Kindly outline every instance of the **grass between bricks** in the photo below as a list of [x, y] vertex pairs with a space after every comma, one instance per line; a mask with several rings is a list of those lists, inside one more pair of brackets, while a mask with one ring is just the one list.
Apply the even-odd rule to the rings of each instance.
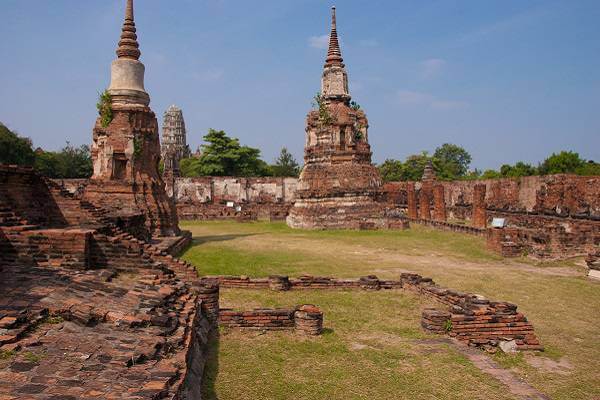
[[[539, 355], [495, 356], [496, 361], [554, 399], [587, 399], [600, 396], [600, 348], [599, 333], [600, 285], [585, 278], [580, 260], [538, 263], [527, 259], [504, 260], [485, 250], [485, 239], [467, 235], [433, 230], [416, 226], [407, 231], [295, 231], [280, 223], [193, 222], [181, 224], [193, 232], [195, 243], [183, 256], [198, 267], [200, 274], [229, 274], [262, 277], [275, 273], [297, 276], [303, 274], [356, 277], [373, 273], [383, 278], [397, 278], [402, 271], [413, 271], [432, 278], [441, 285], [485, 295], [490, 299], [515, 302], [533, 324], [547, 351]], [[402, 292], [294, 292], [279, 294], [265, 291], [223, 290], [224, 306], [290, 306], [304, 302], [317, 304], [325, 310], [325, 327], [333, 329], [321, 338], [301, 340], [287, 333], [260, 335], [232, 331], [222, 334], [218, 350], [219, 364], [214, 386], [219, 399], [238, 398], [401, 398], [406, 395], [418, 399], [470, 398], [505, 399], [506, 391], [478, 371], [466, 359], [443, 344], [429, 344], [418, 324], [421, 309], [427, 303]], [[561, 371], [540, 367], [539, 361], [567, 360], [574, 368]], [[323, 353], [315, 356], [316, 348]]]

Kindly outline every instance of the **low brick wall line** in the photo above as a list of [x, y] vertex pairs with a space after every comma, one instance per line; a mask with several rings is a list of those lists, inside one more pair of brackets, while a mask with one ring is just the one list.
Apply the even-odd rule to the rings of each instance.
[[462, 233], [470, 234], [478, 236], [486, 236], [486, 229], [478, 228], [464, 225], [441, 221], [430, 220], [409, 218], [408, 219], [410, 222], [443, 230]]
[[359, 289], [366, 290], [395, 289], [401, 287], [401, 282], [392, 280], [381, 280], [373, 275], [363, 277], [356, 279], [343, 279], [331, 277], [316, 277], [307, 275], [296, 278], [290, 278], [286, 276], [278, 275], [273, 275], [267, 278], [252, 278], [245, 276], [205, 276], [200, 279], [203, 281], [213, 281], [218, 282], [221, 287], [226, 288], [259, 289], [269, 289], [275, 291], [280, 291], [310, 289]]
[[448, 307], [444, 309], [427, 309], [423, 311], [421, 324], [427, 330], [437, 333], [445, 332], [451, 336], [472, 345], [487, 348], [496, 347], [502, 341], [514, 341], [518, 350], [544, 350], [535, 334], [533, 326], [522, 313], [517, 312], [517, 305], [507, 302], [489, 300], [482, 296], [469, 293], [460, 292], [438, 286], [430, 278], [424, 278], [417, 274], [403, 273], [401, 279], [403, 288], [414, 291], [432, 298]]
[[[411, 273], [402, 273], [399, 280], [381, 280], [374, 275], [353, 279], [341, 279], [329, 277], [302, 276], [298, 278], [277, 275], [266, 278], [251, 278], [244, 276], [213, 276], [201, 278], [200, 282], [213, 282], [225, 288], [266, 289], [277, 291], [285, 291], [293, 289], [327, 289], [331, 290], [348, 289], [361, 290], [406, 289], [430, 297], [446, 307], [442, 309], [427, 309], [423, 311], [421, 323], [424, 329], [437, 333], [444, 333], [475, 346], [487, 348], [496, 347], [502, 341], [514, 341], [518, 350], [544, 350], [535, 334], [533, 326], [522, 313], [517, 312], [517, 305], [507, 302], [489, 300], [479, 295], [457, 291], [436, 285], [431, 278], [425, 278], [420, 275]], [[220, 315], [220, 324], [244, 328], [273, 330], [292, 329], [292, 309], [274, 310], [235, 311], [221, 308]]]
[[223, 326], [248, 330], [275, 331], [288, 330], [292, 330], [298, 333], [313, 336], [322, 334], [323, 320], [323, 313], [319, 308], [313, 305], [301, 305], [291, 309], [256, 309], [249, 311], [237, 311], [230, 309], [220, 309], [219, 314], [219, 324]]

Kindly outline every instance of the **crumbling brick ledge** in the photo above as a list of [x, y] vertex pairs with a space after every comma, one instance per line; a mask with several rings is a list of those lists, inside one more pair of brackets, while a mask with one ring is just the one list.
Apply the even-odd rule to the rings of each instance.
[[[343, 279], [328, 277], [302, 276], [298, 278], [276, 275], [265, 278], [252, 278], [244, 276], [215, 276], [205, 277], [201, 280], [212, 280], [224, 288], [263, 289], [282, 291], [301, 289], [360, 290], [405, 289], [429, 297], [442, 304], [444, 308], [428, 309], [423, 311], [421, 324], [423, 328], [431, 332], [446, 334], [470, 345], [487, 349], [498, 346], [502, 342], [514, 342], [517, 350], [544, 350], [535, 334], [533, 326], [522, 313], [517, 311], [517, 305], [507, 302], [490, 300], [480, 295], [461, 292], [439, 286], [433, 280], [414, 273], [402, 273], [399, 280], [381, 280], [374, 275], [353, 279]], [[220, 324], [225, 325], [258, 329], [293, 329], [292, 315], [295, 310], [258, 310], [243, 312], [221, 309]]]
[[424, 278], [417, 274], [403, 273], [401, 277], [402, 287], [430, 297], [449, 307], [444, 309], [427, 309], [423, 311], [421, 324], [424, 329], [436, 333], [445, 333], [472, 346], [487, 348], [497, 346], [503, 341], [514, 341], [518, 350], [544, 350], [535, 334], [533, 326], [522, 313], [517, 312], [517, 305], [507, 302], [490, 300], [480, 295], [460, 292], [437, 285], [429, 278]]
[[218, 282], [221, 287], [226, 288], [261, 289], [269, 289], [275, 291], [280, 291], [308, 289], [354, 289], [373, 290], [401, 288], [401, 282], [392, 280], [381, 280], [373, 275], [361, 277], [357, 279], [345, 279], [329, 277], [317, 277], [308, 275], [304, 275], [297, 278], [291, 278], [281, 275], [272, 275], [267, 278], [251, 278], [247, 276], [238, 276], [212, 275], [203, 277], [201, 281], [210, 280]]
[[292, 330], [298, 333], [312, 336], [321, 335], [323, 326], [323, 312], [317, 307], [313, 305], [301, 305], [291, 309], [256, 309], [249, 311], [235, 311], [231, 309], [220, 309], [219, 318], [219, 322], [220, 326], [250, 330], [271, 331]]
[[486, 236], [486, 229], [479, 228], [471, 226], [453, 223], [442, 221], [438, 221], [426, 219], [412, 218], [407, 218], [408, 222], [443, 230], [468, 234], [479, 236]]

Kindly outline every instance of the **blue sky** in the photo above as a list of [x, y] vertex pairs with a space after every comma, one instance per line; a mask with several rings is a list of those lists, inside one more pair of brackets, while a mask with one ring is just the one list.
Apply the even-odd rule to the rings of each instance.
[[[353, 97], [365, 109], [370, 122], [370, 138], [376, 162], [410, 155], [449, 142], [464, 146], [473, 156], [473, 167], [486, 169], [521, 160], [536, 163], [550, 153], [565, 149], [577, 151], [585, 158], [600, 161], [600, 1], [485, 0], [461, 1], [337, 0], [338, 28]], [[195, 148], [209, 128], [223, 129], [246, 144], [261, 148], [265, 160], [272, 161], [282, 146], [287, 146], [300, 160], [303, 152], [305, 116], [319, 87], [332, 2], [317, 0], [268, 0], [254, 1], [212, 0], [136, 0], [136, 21], [146, 73], [146, 86], [160, 125], [164, 110], [173, 102], [183, 108], [190, 145]], [[0, 120], [23, 135], [33, 138], [34, 145], [57, 150], [68, 140], [74, 144], [91, 143], [97, 93], [106, 88], [123, 17], [124, 0], [1, 0], [0, 49]]]

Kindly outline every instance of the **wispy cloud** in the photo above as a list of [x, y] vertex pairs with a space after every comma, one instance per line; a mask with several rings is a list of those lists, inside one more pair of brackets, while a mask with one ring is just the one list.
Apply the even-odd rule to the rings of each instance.
[[363, 47], [375, 47], [379, 46], [379, 42], [377, 40], [371, 39], [361, 39], [363, 40], [359, 40], [358, 44]]
[[446, 61], [442, 59], [438, 58], [432, 58], [425, 60], [420, 63], [420, 70], [421, 76], [425, 79], [430, 79], [435, 77], [439, 75], [442, 71], [446, 65]]
[[329, 35], [325, 34], [323, 35], [317, 36], [313, 36], [309, 37], [308, 42], [310, 47], [316, 48], [319, 49], [326, 49], [328, 48], [329, 40]]
[[534, 23], [538, 23], [544, 18], [553, 14], [556, 10], [555, 6], [549, 7], [546, 5], [535, 7], [483, 26], [475, 30], [463, 34], [454, 41], [453, 45], [459, 47], [469, 45], [486, 39], [495, 34], [500, 34], [520, 28]]
[[428, 107], [437, 110], [450, 110], [468, 107], [468, 102], [442, 99], [428, 93], [405, 90], [398, 90], [396, 98], [399, 104], [405, 106], [415, 106]]
[[192, 76], [195, 80], [205, 82], [213, 82], [221, 80], [224, 74], [224, 70], [219, 68], [211, 68], [201, 71], [197, 71], [192, 74]]

